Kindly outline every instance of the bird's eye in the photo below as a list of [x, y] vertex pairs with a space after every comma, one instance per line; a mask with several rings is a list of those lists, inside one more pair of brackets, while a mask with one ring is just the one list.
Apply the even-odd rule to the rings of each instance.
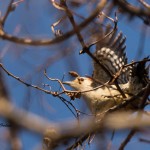
[[82, 78], [80, 78], [80, 81], [84, 81], [84, 79]]
[[85, 80], [82, 78], [78, 78], [79, 85], [80, 84]]

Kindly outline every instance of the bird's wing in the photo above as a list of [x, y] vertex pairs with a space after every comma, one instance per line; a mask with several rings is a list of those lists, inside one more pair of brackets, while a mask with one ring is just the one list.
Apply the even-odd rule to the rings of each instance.
[[[94, 54], [94, 55], [101, 64], [113, 75], [118, 72], [123, 65], [127, 64], [127, 59], [125, 50], [126, 48], [125, 43], [126, 39], [124, 35], [121, 32], [117, 34], [117, 31], [115, 31], [115, 32], [105, 38], [96, 44], [96, 50]], [[103, 83], [104, 83], [110, 80], [111, 79], [110, 77], [105, 71], [98, 63], [94, 61], [94, 65], [93, 78]], [[129, 72], [127, 68], [125, 69], [124, 69], [118, 79], [118, 82], [121, 83], [126, 83], [128, 80]], [[110, 26], [107, 26], [105, 31], [104, 33], [99, 36], [101, 36], [100, 38], [104, 37], [106, 34], [110, 32]]]
[[147, 62], [145, 61], [149, 59], [149, 57], [148, 57], [146, 58], [145, 58], [140, 62], [139, 63], [134, 65], [130, 68], [129, 83], [129, 89], [131, 92], [132, 93], [137, 93], [150, 82], [149, 77], [150, 66], [148, 65], [146, 68], [146, 63], [148, 63], [148, 60]]

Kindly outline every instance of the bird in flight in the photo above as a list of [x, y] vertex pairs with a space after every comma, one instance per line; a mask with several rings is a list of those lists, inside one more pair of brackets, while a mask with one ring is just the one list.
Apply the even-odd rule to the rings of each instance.
[[[148, 84], [148, 68], [146, 68], [146, 62], [144, 58], [143, 61], [131, 65], [127, 65], [127, 59], [125, 51], [126, 47], [125, 43], [126, 39], [122, 32], [118, 33], [116, 29], [113, 33], [99, 41], [96, 45], [96, 49], [93, 54], [98, 62], [93, 60], [93, 64], [94, 68], [92, 77], [84, 76], [86, 77], [80, 77], [78, 74], [73, 81], [67, 81], [63, 83], [67, 85], [80, 92], [87, 104], [92, 113], [95, 114], [98, 112], [102, 113], [119, 104], [137, 94]], [[142, 96], [140, 96], [133, 101], [124, 109], [136, 109], [139, 107]], [[108, 25], [104, 31], [99, 36], [100, 38], [103, 37], [109, 33], [112, 28]], [[110, 82], [117, 76], [116, 82]], [[115, 86], [118, 85], [119, 89]]]

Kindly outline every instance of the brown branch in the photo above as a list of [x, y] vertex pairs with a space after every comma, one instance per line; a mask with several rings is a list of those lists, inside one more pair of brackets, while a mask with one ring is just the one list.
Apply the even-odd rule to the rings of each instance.
[[124, 10], [128, 13], [132, 14], [130, 15], [144, 16], [150, 16], [150, 11], [149, 10], [145, 10], [140, 8], [138, 8], [123, 0], [114, 0], [114, 3], [118, 5]]
[[145, 7], [150, 10], [150, 4], [147, 3], [143, 0], [139, 0], [140, 3]]
[[[119, 150], [123, 150], [127, 144], [128, 144], [131, 139], [135, 134], [137, 131], [138, 130], [132, 129], [126, 138], [121, 144], [119, 148]], [[150, 83], [149, 83], [144, 91], [143, 99], [142, 99], [139, 109], [143, 109], [145, 105], [147, 99], [150, 93]], [[141, 116], [139, 117], [140, 119], [137, 120], [140, 121], [141, 121]], [[135, 100], [131, 98], [130, 101], [131, 103], [131, 100]], [[116, 115], [117, 119], [120, 119], [117, 117]], [[141, 90], [140, 93], [142, 92]], [[136, 124], [135, 122], [134, 124]], [[140, 116], [140, 113], [139, 114]]]
[[[84, 51], [99, 64], [110, 77], [113, 78], [113, 77], [109, 71], [102, 63], [97, 60], [89, 50], [89, 48], [87, 48], [84, 42], [83, 38], [80, 33], [79, 30], [80, 32], [79, 28], [80, 29], [76, 24], [74, 20], [73, 16], [70, 10], [68, 9], [66, 4], [65, 1], [62, 1], [63, 6], [64, 6], [66, 7], [61, 9], [64, 10], [67, 12], [67, 13], [72, 24], [74, 28], [75, 33], [76, 33], [79, 40], [82, 46]], [[116, 80], [115, 83], [115, 84], [118, 90], [122, 95], [125, 99], [126, 96], [125, 95], [119, 86]], [[106, 1], [104, 0], [98, 4], [99, 8], [101, 6], [102, 8], [101, 9], [103, 8], [106, 3]], [[33, 43], [34, 42], [30, 39], [25, 39], [25, 41]], [[5, 34], [6, 33], [2, 32], [1, 35]], [[55, 4], [54, 0], [53, 3], [54, 4]], [[61, 8], [59, 5], [59, 9]], [[29, 85], [27, 84], [26, 84], [27, 86]], [[59, 36], [58, 38], [60, 38]], [[21, 40], [20, 38], [19, 40]], [[116, 29], [116, 26], [115, 27]]]
[[[58, 97], [66, 106], [77, 120], [79, 120], [79, 112], [81, 111], [77, 110], [77, 109], [72, 103], [59, 95]], [[70, 107], [70, 106], [75, 110], [76, 114], [75, 114], [71, 108]]]
[[139, 141], [142, 142], [150, 144], [150, 140], [141, 138], [140, 137]]
[[[56, 124], [48, 122], [42, 118], [38, 117], [35, 115], [30, 113], [30, 114], [29, 116], [29, 112], [24, 111], [18, 108], [17, 108], [10, 103], [11, 102], [6, 102], [6, 100], [2, 99], [1, 98], [0, 105], [0, 116], [1, 116], [5, 118], [12, 121], [13, 122], [22, 127], [32, 131], [35, 132], [42, 134], [44, 134], [45, 129], [49, 127], [57, 129], [59, 127]], [[20, 121], [21, 120], [23, 121]]]
[[89, 135], [89, 133], [81, 137], [73, 144], [69, 147], [68, 146], [67, 150], [72, 150], [76, 148], [80, 145], [82, 145], [82, 143], [86, 141], [88, 139]]
[[87, 46], [86, 45], [82, 36], [75, 21], [73, 16], [71, 10], [70, 11], [67, 5], [65, 0], [61, 0], [61, 3], [62, 5], [65, 9], [64, 10], [66, 13], [72, 25], [77, 36], [79, 41], [81, 44], [83, 48]]
[[[18, 77], [14, 75], [4, 68], [4, 67], [0, 62], [0, 67], [10, 76], [17, 80], [28, 87], [31, 87], [46, 93], [46, 94], [50, 94], [55, 97], [56, 97], [62, 94], [66, 94], [72, 98], [70, 99], [80, 98], [81, 94], [82, 93], [89, 92], [95, 90], [104, 86], [108, 87], [109, 89], [109, 86], [112, 86], [108, 84], [107, 83], [103, 85], [101, 85], [90, 90], [80, 91], [75, 91], [67, 90], [64, 86], [62, 82], [58, 79], [53, 79], [48, 77], [45, 71], [45, 73], [44, 73], [47, 78], [52, 81], [57, 81], [59, 83], [63, 90], [60, 92], [55, 92], [47, 90], [46, 90], [35, 85], [34, 85], [27, 83]], [[144, 93], [146, 93], [144, 98], [143, 99], [145, 100], [149, 93], [149, 83], [147, 87], [142, 89], [138, 94], [133, 96], [134, 97], [128, 98], [127, 98], [120, 104], [116, 106], [115, 106], [108, 111], [114, 111], [118, 109], [122, 108], [126, 106], [132, 101], [133, 101], [137, 98], [146, 90], [144, 89], [148, 90]], [[135, 63], [139, 63], [137, 62], [132, 62]]]
[[6, 69], [3, 65], [4, 64], [0, 63], [0, 67], [4, 70], [4, 72], [8, 74], [8, 76], [10, 76], [17, 80], [28, 87], [32, 87], [36, 89], [40, 90], [48, 94], [52, 94], [54, 97], [56, 93], [54, 93], [50, 91], [43, 89], [35, 85], [32, 85], [23, 81], [23, 80], [16, 76], [11, 73], [7, 70]]
[[[78, 91], [74, 91], [66, 90], [62, 83], [59, 79], [53, 79], [48, 77], [45, 70], [44, 74], [49, 80], [53, 81], [57, 81], [61, 86], [63, 90], [64, 91], [60, 93], [56, 92], [49, 91], [39, 87], [38, 86], [27, 83], [18, 77], [14, 75], [4, 68], [2, 64], [0, 64], [0, 66], [7, 74], [20, 82], [28, 87], [31, 87], [46, 93], [49, 94], [50, 94], [55, 97], [57, 96], [67, 107], [78, 120], [79, 116], [79, 110], [76, 109], [72, 103], [66, 100], [62, 97], [60, 95], [64, 93], [68, 93], [67, 94], [71, 93], [71, 95], [75, 96], [73, 97], [77, 96], [78, 92], [79, 93]], [[69, 106], [69, 105], [74, 109], [77, 115], [75, 115], [75, 114]]]
[[64, 87], [63, 82], [62, 82], [58, 79], [54, 79], [47, 76], [46, 71], [46, 69], [44, 73], [44, 74], [48, 80], [55, 81], [59, 83], [62, 89], [62, 91], [61, 92], [53, 91], [55, 92], [47, 90], [35, 85], [30, 84], [26, 82], [20, 78], [11, 73], [4, 67], [2, 63], [0, 63], [0, 66], [7, 75], [10, 76], [18, 81], [23, 84], [27, 86], [27, 87], [31, 87], [46, 93], [46, 94], [50, 94], [55, 97], [57, 97], [58, 95], [58, 97], [63, 94], [66, 94], [72, 98], [70, 99], [80, 98], [81, 94], [82, 93], [89, 92], [95, 90], [104, 86], [110, 86], [106, 84], [108, 83], [104, 84], [106, 85], [101, 85], [92, 89], [93, 90], [78, 91], [76, 91], [68, 90]]
[[[145, 94], [147, 97], [146, 98], [148, 97], [147, 93], [148, 92], [150, 91], [149, 88], [149, 86], [146, 86], [148, 87], [142, 90], [144, 91], [142, 91], [136, 95], [129, 99], [124, 101], [125, 103], [122, 102], [122, 104], [116, 106], [110, 109], [105, 112], [104, 113], [104, 114], [109, 113], [110, 113], [120, 109], [124, 107], [133, 101], [137, 99], [135, 98], [138, 98], [141, 94], [142, 93], [145, 91], [146, 94]], [[122, 143], [119, 149], [119, 150], [123, 150], [124, 148], [128, 143], [134, 135], [136, 132], [136, 130], [131, 130], [127, 137]], [[72, 148], [76, 148], [79, 144], [84, 142], [88, 137], [88, 134], [86, 135], [83, 137], [82, 137], [78, 140], [71, 146], [67, 149], [71, 150]], [[116, 121], [116, 124], [125, 125], [125, 127], [129, 125], [126, 125], [128, 124], [127, 122], [130, 122], [125, 120], [126, 124], [125, 123], [117, 123], [117, 119]], [[106, 126], [109, 124], [109, 127], [115, 128], [115, 126], [111, 126], [110, 122], [108, 121], [110, 120], [107, 120], [107, 115], [106, 118], [107, 121], [105, 122], [107, 123]], [[139, 116], [136, 120], [137, 122], [133, 124], [137, 124], [138, 126], [138, 123], [136, 123], [142, 121], [138, 118], [142, 118], [140, 117]], [[120, 113], [120, 117], [119, 119], [119, 117], [114, 115], [115, 118], [121, 120], [121, 119], [120, 118], [125, 118], [123, 116], [122, 117]], [[114, 125], [113, 121], [115, 122], [112, 118], [111, 120]], [[112, 116], [109, 116], [109, 114], [108, 115], [108, 118]], [[128, 117], [129, 119], [129, 116]], [[98, 121], [98, 118], [97, 119]], [[136, 128], [136, 125], [135, 126]]]
[[[80, 54], [85, 53], [87, 53], [95, 62], [101, 66], [101, 67], [111, 79], [109, 82], [111, 83], [111, 80], [114, 78], [110, 71], [104, 66], [102, 62], [101, 62], [91, 53], [89, 49], [90, 49], [90, 47], [102, 40], [104, 39], [114, 32], [115, 32], [115, 31], [117, 28], [117, 24], [118, 20], [115, 12], [115, 20], [105, 15], [106, 17], [110, 19], [110, 20], [114, 22], [114, 27], [112, 31], [111, 31], [107, 34], [101, 39], [93, 43], [87, 47], [83, 47], [83, 49], [80, 53]], [[118, 91], [119, 91], [123, 98], [127, 98], [126, 97], [124, 93], [118, 84], [117, 80], [115, 80], [114, 83], [116, 86]]]
[[141, 131], [142, 131], [142, 127], [143, 128], [149, 127], [150, 121], [150, 120], [149, 116], [142, 111], [137, 111], [139, 112], [133, 115], [132, 114], [136, 112], [132, 111], [116, 111], [111, 113], [110, 113], [106, 115], [104, 119], [104, 124], [103, 124], [106, 128], [117, 129], [115, 130], [130, 129], [135, 129]]
[[[29, 38], [23, 38], [11, 35], [6, 33], [4, 30], [0, 29], [0, 38], [4, 40], [7, 40], [11, 42], [27, 45], [32, 45], [36, 46], [43, 45], [49, 45], [58, 43], [63, 41], [67, 39], [73, 35], [75, 34], [75, 33], [74, 29], [70, 31], [69, 31], [62, 36], [60, 36], [54, 39], [34, 40], [33, 40]], [[107, 1], [105, 0], [101, 0], [97, 6], [95, 10], [93, 10], [93, 13], [86, 19], [81, 23], [78, 26], [78, 30], [80, 31], [90, 23], [91, 23], [91, 21], [95, 19], [95, 18], [104, 7]]]
[[[17, 132], [18, 134], [18, 129], [15, 123], [14, 125], [10, 120], [6, 118], [6, 119], [8, 123], [0, 123], [0, 127], [8, 127], [9, 133], [9, 137], [8, 139], [11, 146], [12, 150], [20, 150], [21, 148], [21, 142], [19, 138], [18, 137]], [[9, 94], [7, 90], [7, 88], [5, 84], [2, 72], [2, 69], [0, 69], [0, 102], [1, 100], [5, 101], [9, 101], [10, 103]]]
[[[71, 140], [71, 138], [79, 137], [83, 135], [83, 132], [86, 136], [86, 134], [94, 132], [98, 133], [100, 131], [105, 131], [104, 128], [108, 128], [113, 129], [115, 127], [110, 125], [115, 123], [116, 123], [116, 127], [119, 125], [123, 125], [124, 128], [135, 128], [140, 127], [138, 128], [150, 126], [150, 121], [149, 119], [145, 119], [139, 120], [139, 118], [133, 118], [129, 119], [129, 114], [125, 117], [119, 112], [118, 116], [119, 114], [124, 122], [125, 120], [126, 124], [117, 124], [119, 123], [117, 122], [121, 120], [115, 113], [113, 119], [114, 120], [109, 121], [104, 119], [103, 123], [103, 128], [99, 126], [97, 126], [96, 121], [95, 121], [91, 118], [86, 119], [86, 118], [80, 120], [80, 122], [74, 121], [68, 120], [70, 121], [64, 121], [63, 123], [59, 123], [49, 122], [44, 119], [33, 114], [20, 109], [15, 107], [11, 103], [1, 99], [0, 104], [0, 116], [10, 120], [16, 124], [20, 127], [25, 128], [29, 130], [43, 135], [44, 133], [47, 138], [48, 138], [53, 141], [51, 144], [56, 142], [57, 143], [62, 143], [60, 142], [66, 139]], [[133, 131], [132, 133], [127, 137], [131, 137], [132, 134], [133, 136]], [[105, 118], [110, 117], [108, 114]], [[113, 114], [111, 112], [111, 120]], [[132, 121], [132, 124], [127, 123]], [[126, 120], [128, 117], [128, 121]], [[119, 129], [119, 126], [118, 128], [115, 129]]]
[[59, 23], [60, 25], [60, 21], [61, 23], [66, 17], [67, 16], [63, 17], [56, 22], [51, 25], [51, 29], [54, 34], [56, 37], [64, 35], [63, 34], [61, 30], [55, 30], [55, 25], [56, 27]]
[[109, 112], [113, 112], [122, 108], [124, 108], [132, 102], [136, 100], [138, 97], [139, 99], [139, 95], [140, 96], [146, 91], [148, 87], [144, 87], [146, 88], [141, 89], [141, 91], [135, 95], [129, 98], [124, 99], [121, 104], [117, 105], [113, 107], [107, 111], [105, 112], [111, 113]]
[[124, 150], [125, 146], [130, 142], [131, 138], [135, 135], [136, 131], [137, 130], [131, 130], [127, 137], [126, 138], [121, 144], [119, 148], [119, 150]]
[[[4, 71], [6, 73], [10, 76], [18, 81], [23, 84], [27, 86], [27, 87], [31, 87], [41, 91], [47, 94], [51, 94], [52, 96], [57, 97], [63, 101], [64, 103], [64, 99], [59, 95], [65, 94], [69, 96], [70, 98], [71, 96], [71, 99], [79, 98], [81, 96], [81, 92], [80, 91], [76, 91], [66, 90], [62, 82], [58, 79], [53, 79], [48, 77], [46, 73], [46, 70], [44, 73], [47, 78], [52, 81], [57, 81], [59, 83], [63, 90], [61, 92], [53, 91], [55, 92], [48, 90], [44, 89], [38, 86], [27, 83], [23, 80], [9, 72], [3, 65], [4, 64], [0, 63], [0, 66]], [[68, 102], [74, 109], [77, 113], [78, 115], [77, 109], [76, 111], [75, 107], [73, 107], [73, 105], [66, 100], [67, 104]], [[66, 103], [65, 104], [67, 107]]]
[[4, 27], [5, 22], [7, 18], [10, 13], [11, 11], [12, 13], [13, 8], [13, 4], [14, 0], [11, 0], [9, 4], [6, 12], [4, 16], [0, 22], [0, 24]]
[[147, 62], [150, 61], [150, 59], [146, 58], [148, 59], [144, 59], [139, 61], [132, 62], [122, 66], [118, 72], [116, 72], [116, 75], [115, 73], [114, 78], [109, 82], [112, 83], [121, 75], [121, 74], [124, 68], [126, 68], [130, 66], [132, 66], [139, 63], [143, 62]]
[[17, 126], [14, 126], [13, 129], [11, 125], [10, 130], [10, 134], [9, 141], [11, 144], [11, 150], [21, 150], [22, 149], [22, 145], [21, 140], [18, 136], [18, 130]]
[[80, 121], [80, 123], [77, 121], [65, 121], [62, 123], [58, 123], [50, 122], [46, 120], [41, 117], [37, 116], [33, 114], [20, 109], [14, 106], [9, 102], [5, 101], [2, 99], [1, 98], [0, 105], [0, 116], [1, 116], [15, 123], [18, 127], [25, 128], [33, 132], [40, 133], [38, 134], [44, 135], [48, 138], [53, 141], [52, 144], [52, 146], [55, 142], [59, 142], [58, 143], [64, 140], [64, 139], [68, 139], [76, 137], [80, 137], [83, 133], [84, 132], [85, 134], [92, 131], [96, 129], [96, 126], [94, 126], [92, 119], [83, 119], [83, 121]]
[[150, 94], [150, 82], [147, 86], [147, 87], [142, 98], [139, 108], [142, 109], [143, 109]]

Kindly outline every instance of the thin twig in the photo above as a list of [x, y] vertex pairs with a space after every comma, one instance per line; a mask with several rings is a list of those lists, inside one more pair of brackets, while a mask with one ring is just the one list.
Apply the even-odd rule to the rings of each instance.
[[[71, 112], [76, 119], [79, 119], [79, 113], [78, 110], [76, 108], [72, 103], [66, 100], [66, 99], [60, 96], [57, 97], [61, 100]], [[76, 115], [70, 107], [71, 106], [76, 111]], [[68, 104], [70, 104], [68, 105]], [[69, 105], [71, 105], [69, 106]], [[67, 103], [68, 103], [68, 104]]]
[[82, 145], [82, 143], [88, 139], [89, 135], [90, 134], [87, 134], [85, 135], [80, 138], [74, 143], [69, 147], [68, 146], [67, 150], [72, 150], [76, 148], [80, 145]]
[[12, 8], [14, 0], [11, 0], [9, 4], [6, 12], [0, 23], [2, 23], [0, 24], [4, 27], [5, 22], [9, 14], [12, 10]]
[[150, 10], [150, 4], [147, 3], [143, 0], [139, 0], [140, 3], [145, 7]]
[[128, 13], [132, 14], [130, 15], [144, 16], [150, 16], [150, 11], [149, 10], [145, 10], [140, 8], [138, 8], [132, 5], [126, 1], [122, 0], [114, 0], [114, 3], [117, 4]]
[[[26, 45], [33, 45], [37, 46], [42, 45], [49, 45], [58, 43], [63, 41], [67, 39], [73, 35], [75, 34], [75, 32], [73, 28], [71, 31], [69, 31], [61, 36], [57, 37], [53, 39], [47, 39], [35, 40], [28, 38], [24, 38], [15, 36], [8, 34], [4, 31], [1, 31], [2, 29], [0, 31], [0, 38], [4, 40], [8, 40], [8, 41], [21, 44]], [[95, 10], [93, 10], [93, 13], [86, 19], [81, 23], [78, 26], [78, 30], [80, 31], [85, 28], [88, 24], [90, 24], [104, 7], [106, 4], [107, 0], [101, 0], [97, 6]]]
[[146, 58], [148, 59], [144, 59], [140, 61], [132, 62], [122, 66], [118, 72], [115, 73], [117, 74], [115, 74], [113, 79], [112, 79], [110, 83], [112, 83], [119, 77], [123, 70], [124, 69], [130, 66], [132, 66], [139, 63], [146, 62], [150, 61], [150, 59]]
[[150, 140], [141, 138], [140, 137], [139, 141], [142, 142], [149, 144], [150, 144]]
[[127, 137], [126, 138], [121, 144], [119, 148], [119, 150], [124, 150], [125, 146], [130, 142], [131, 138], [135, 135], [136, 131], [137, 130], [131, 130]]
[[9, 71], [5, 69], [2, 63], [0, 63], [0, 67], [9, 75], [7, 76], [10, 76], [17, 80], [28, 87], [32, 87], [39, 90], [44, 92], [48, 94], [52, 94], [54, 96], [57, 94], [55, 93], [54, 92], [43, 89], [35, 85], [30, 84], [23, 81], [23, 80], [9, 72]]
[[144, 108], [146, 102], [148, 97], [150, 94], [150, 82], [147, 86], [147, 87], [141, 101], [139, 108], [142, 109]]

